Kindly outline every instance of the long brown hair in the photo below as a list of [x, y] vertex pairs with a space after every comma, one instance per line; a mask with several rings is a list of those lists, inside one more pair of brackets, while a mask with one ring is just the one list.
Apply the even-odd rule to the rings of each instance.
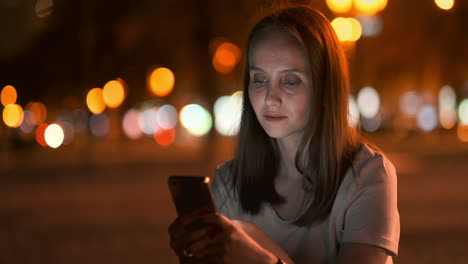
[[257, 23], [249, 34], [244, 60], [244, 75], [243, 79], [244, 93], [243, 109], [238, 140], [233, 169], [232, 185], [238, 195], [243, 210], [251, 214], [258, 214], [262, 203], [279, 204], [286, 200], [276, 192], [274, 181], [278, 170], [279, 156], [276, 150], [276, 141], [268, 136], [257, 119], [249, 99], [248, 90], [250, 82], [248, 64], [249, 49], [252, 40], [257, 33], [271, 26], [289, 31], [304, 47], [307, 52], [312, 78], [311, 116], [295, 158], [296, 169], [303, 175], [303, 187], [313, 200], [306, 213], [295, 222], [300, 225], [324, 220], [330, 212], [343, 177], [360, 145], [362, 140], [356, 131], [348, 124], [349, 79], [347, 61], [344, 53], [329, 21], [320, 12], [305, 6], [297, 6], [277, 10], [272, 12]]

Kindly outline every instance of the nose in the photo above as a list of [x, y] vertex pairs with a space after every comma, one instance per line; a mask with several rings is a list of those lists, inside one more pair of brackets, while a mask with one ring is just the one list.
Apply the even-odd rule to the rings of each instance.
[[278, 85], [271, 84], [269, 88], [267, 91], [265, 98], [265, 104], [270, 107], [274, 107], [273, 106], [277, 107], [281, 105], [282, 104], [281, 91], [279, 86], [278, 88]]

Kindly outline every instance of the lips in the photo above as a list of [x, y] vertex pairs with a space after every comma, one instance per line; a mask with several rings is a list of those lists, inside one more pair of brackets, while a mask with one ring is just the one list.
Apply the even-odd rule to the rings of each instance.
[[268, 121], [280, 121], [287, 118], [285, 117], [287, 116], [284, 116], [278, 113], [268, 113], [268, 112], [264, 114], [264, 118]]

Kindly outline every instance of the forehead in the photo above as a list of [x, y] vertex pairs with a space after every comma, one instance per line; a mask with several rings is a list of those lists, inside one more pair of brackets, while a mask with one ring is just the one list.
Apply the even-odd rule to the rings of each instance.
[[249, 48], [248, 60], [249, 66], [271, 67], [278, 66], [307, 69], [308, 64], [307, 59], [307, 55], [303, 46], [293, 34], [285, 30], [280, 29], [276, 27], [270, 27], [259, 32], [253, 37], [250, 43]]

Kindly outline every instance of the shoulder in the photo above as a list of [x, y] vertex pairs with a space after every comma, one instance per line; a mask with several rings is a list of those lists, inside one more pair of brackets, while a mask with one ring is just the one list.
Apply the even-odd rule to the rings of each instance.
[[212, 187], [214, 187], [222, 183], [226, 186], [231, 181], [231, 177], [234, 164], [234, 161], [231, 159], [217, 166], [215, 172], [215, 177], [214, 177], [212, 185], [216, 185]]
[[353, 179], [356, 185], [367, 185], [379, 183], [396, 183], [397, 178], [395, 166], [383, 152], [370, 146], [366, 144], [362, 144], [361, 148], [356, 154], [353, 160], [352, 165]]

